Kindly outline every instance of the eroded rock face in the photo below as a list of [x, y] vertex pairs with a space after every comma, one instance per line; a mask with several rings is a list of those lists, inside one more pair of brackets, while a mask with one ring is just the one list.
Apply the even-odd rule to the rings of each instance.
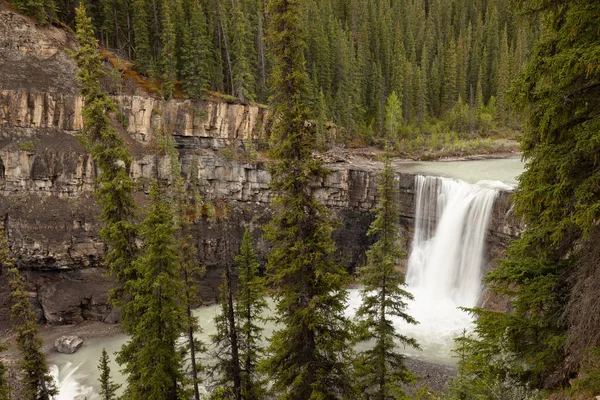
[[[43, 321], [54, 324], [79, 322], [86, 319], [116, 322], [120, 315], [108, 306], [107, 293], [113, 285], [101, 263], [106, 248], [98, 236], [98, 209], [93, 194], [96, 169], [91, 158], [76, 137], [82, 126], [82, 100], [78, 94], [75, 65], [64, 49], [75, 47], [72, 37], [57, 28], [38, 28], [31, 20], [8, 11], [0, 4], [0, 212], [17, 264], [26, 278], [28, 289]], [[271, 218], [270, 203], [274, 195], [269, 186], [268, 164], [241, 160], [232, 149], [242, 149], [252, 140], [266, 140], [266, 110], [257, 106], [233, 104], [216, 99], [203, 101], [181, 100], [163, 101], [134, 88], [125, 93], [113, 92], [118, 107], [114, 124], [124, 139], [133, 158], [131, 175], [139, 185], [134, 195], [142, 209], [147, 205], [148, 180], [155, 178], [168, 181], [171, 177], [169, 160], [155, 156], [152, 147], [158, 133], [165, 128], [175, 139], [182, 171], [188, 184], [196, 186], [205, 200], [213, 205], [214, 215], [207, 216], [192, 226], [199, 259], [207, 268], [207, 276], [201, 284], [201, 294], [205, 301], [217, 300], [223, 265], [234, 263], [245, 228], [250, 228], [262, 263], [269, 248], [262, 238], [262, 225]], [[340, 223], [334, 234], [339, 250], [339, 259], [351, 271], [364, 263], [365, 251], [373, 240], [365, 235], [374, 217], [370, 211], [376, 202], [377, 163], [354, 164], [339, 162], [329, 165], [332, 174], [313, 185], [317, 199], [330, 208]], [[504, 244], [521, 229], [510, 217], [510, 200], [503, 194], [495, 207], [489, 237], [490, 259], [501, 253]], [[414, 179], [412, 175], [399, 173], [402, 228], [406, 237], [411, 237], [414, 214]], [[7, 322], [10, 305], [5, 277], [0, 274], [0, 325]]]

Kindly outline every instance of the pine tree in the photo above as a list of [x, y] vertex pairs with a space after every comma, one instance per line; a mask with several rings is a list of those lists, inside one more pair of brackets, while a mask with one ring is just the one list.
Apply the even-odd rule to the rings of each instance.
[[232, 66], [233, 95], [237, 97], [242, 103], [253, 101], [255, 96], [254, 91], [255, 80], [252, 71], [250, 61], [253, 49], [252, 42], [248, 40], [251, 39], [249, 22], [245, 13], [242, 0], [234, 0], [233, 5], [231, 26], [233, 31], [230, 36], [231, 42]]
[[159, 140], [160, 154], [170, 159], [170, 175], [171, 188], [170, 192], [174, 208], [174, 221], [177, 232], [177, 246], [178, 260], [181, 270], [181, 278], [184, 285], [184, 290], [181, 300], [185, 309], [185, 323], [187, 339], [185, 350], [189, 352], [191, 375], [191, 382], [194, 392], [194, 399], [199, 400], [200, 396], [199, 386], [201, 382], [199, 376], [203, 369], [197, 358], [198, 354], [206, 350], [204, 344], [193, 336], [197, 333], [201, 333], [202, 329], [199, 325], [198, 318], [193, 315], [192, 308], [200, 303], [199, 292], [199, 281], [205, 274], [205, 269], [201, 267], [197, 257], [198, 250], [193, 244], [194, 238], [191, 232], [191, 224], [198, 221], [202, 200], [197, 189], [197, 179], [192, 167], [191, 196], [186, 193], [185, 183], [179, 162], [179, 156], [173, 137], [163, 130]]
[[347, 293], [343, 286], [347, 281], [344, 269], [333, 260], [332, 222], [324, 206], [316, 201], [310, 187], [311, 181], [326, 176], [326, 171], [321, 162], [313, 159], [311, 153], [315, 146], [316, 131], [308, 121], [312, 115], [307, 106], [309, 80], [305, 67], [305, 34], [301, 25], [304, 2], [293, 0], [270, 0], [268, 6], [270, 48], [272, 52], [273, 68], [271, 77], [273, 125], [272, 129], [273, 157], [278, 161], [272, 170], [272, 186], [278, 193], [273, 205], [275, 216], [266, 229], [266, 237], [273, 246], [268, 258], [268, 269], [276, 303], [276, 317], [281, 327], [272, 336], [264, 366], [280, 399], [291, 400], [352, 398], [353, 394], [347, 368], [350, 333], [350, 323], [344, 315]]
[[398, 138], [398, 132], [401, 126], [402, 122], [402, 105], [395, 91], [388, 96], [386, 101], [385, 124], [386, 129], [387, 133], [386, 137], [392, 148], [395, 144]]
[[191, 0], [187, 10], [189, 17], [188, 28], [183, 30], [182, 71], [182, 76], [183, 86], [187, 94], [193, 98], [201, 98], [209, 85], [210, 72], [209, 69], [209, 58], [211, 54], [210, 43], [207, 36], [207, 28], [202, 5], [198, 0]]
[[356, 313], [358, 324], [358, 337], [360, 341], [374, 341], [374, 346], [370, 349], [362, 352], [357, 356], [356, 367], [359, 389], [365, 399], [397, 399], [406, 397], [402, 385], [411, 381], [415, 378], [406, 368], [403, 361], [404, 357], [398, 350], [397, 342], [403, 345], [418, 348], [416, 341], [397, 332], [390, 317], [398, 317], [409, 323], [417, 323], [406, 311], [406, 301], [413, 298], [404, 288], [404, 275], [397, 268], [398, 260], [404, 256], [398, 242], [399, 234], [397, 223], [399, 212], [397, 208], [397, 191], [395, 177], [389, 157], [386, 157], [383, 169], [380, 176], [378, 187], [379, 199], [375, 209], [376, 217], [367, 234], [378, 239], [367, 252], [367, 264], [359, 272], [360, 281], [363, 286], [361, 290], [362, 303]]
[[[79, 69], [78, 80], [81, 86], [80, 91], [84, 98], [83, 115], [83, 134], [80, 138], [92, 156], [100, 171], [96, 179], [97, 186], [95, 195], [102, 210], [100, 218], [106, 225], [99, 231], [108, 249], [104, 262], [110, 274], [115, 276], [119, 285], [110, 296], [114, 306], [123, 306], [133, 295], [131, 282], [137, 278], [137, 273], [132, 264], [137, 254], [135, 217], [136, 206], [132, 196], [133, 182], [128, 173], [131, 161], [122, 139], [111, 124], [110, 113], [116, 111], [116, 104], [100, 87], [100, 80], [103, 75], [101, 56], [96, 51], [97, 43], [90, 20], [87, 16], [83, 3], [76, 11], [77, 27], [76, 35], [80, 48], [73, 56]], [[134, 312], [131, 316], [128, 309], [124, 306], [122, 315], [123, 327], [127, 333], [129, 321], [136, 317]]]
[[21, 276], [18, 269], [14, 266], [3, 227], [0, 227], [0, 265], [7, 277], [11, 290], [11, 298], [14, 303], [11, 308], [11, 320], [17, 332], [16, 337], [17, 345], [22, 357], [19, 364], [23, 371], [23, 377], [21, 382], [23, 386], [22, 394], [25, 396], [25, 400], [52, 400], [58, 393], [52, 377], [49, 372], [46, 360], [42, 350], [42, 341], [38, 334], [37, 320], [33, 310]]
[[100, 376], [99, 380], [101, 389], [100, 394], [102, 400], [117, 400], [118, 398], [116, 394], [117, 390], [122, 386], [118, 384], [115, 384], [112, 380], [111, 376], [111, 372], [109, 364], [110, 360], [108, 355], [104, 347], [101, 354], [100, 363], [98, 367], [100, 371]]
[[173, 90], [177, 76], [176, 41], [176, 35], [175, 28], [171, 14], [170, 5], [167, 0], [164, 0], [162, 10], [162, 21], [161, 42], [160, 63], [162, 83], [162, 90], [163, 96], [167, 99], [172, 99]]
[[132, 26], [134, 34], [135, 64], [137, 70], [144, 74], [151, 72], [154, 67], [148, 22], [148, 18], [146, 0], [132, 0], [133, 15], [132, 22]]
[[151, 399], [162, 400], [176, 400], [186, 395], [186, 381], [183, 371], [183, 356], [179, 350], [177, 341], [186, 330], [185, 308], [180, 300], [181, 294], [184, 290], [181, 280], [175, 238], [176, 230], [170, 205], [156, 183], [152, 182], [150, 190], [151, 207], [140, 229], [141, 237], [144, 243], [143, 253], [134, 261], [134, 267], [141, 276], [136, 280], [129, 283], [135, 286], [136, 296], [126, 305], [132, 312], [139, 316], [134, 325], [129, 324], [128, 328], [131, 338], [123, 347], [116, 358], [118, 362], [125, 365], [123, 371], [127, 376], [128, 385], [125, 391], [125, 398], [133, 400]]
[[250, 232], [246, 229], [241, 245], [240, 254], [236, 257], [237, 269], [239, 273], [239, 287], [237, 293], [236, 314], [239, 327], [239, 358], [241, 369], [241, 392], [243, 400], [257, 400], [262, 398], [264, 394], [264, 383], [258, 378], [257, 366], [262, 356], [263, 350], [261, 343], [263, 329], [260, 324], [264, 321], [262, 314], [267, 305], [265, 298], [266, 290], [263, 281], [259, 276], [259, 266], [256, 255], [252, 247]]
[[528, 228], [509, 248], [501, 267], [490, 272], [486, 278], [492, 288], [511, 297], [510, 313], [498, 313], [482, 310], [474, 310], [478, 315], [476, 332], [480, 339], [478, 350], [491, 358], [501, 349], [515, 355], [522, 367], [510, 370], [499, 368], [493, 371], [496, 377], [503, 378], [508, 374], [536, 386], [553, 386], [568, 382], [569, 377], [561, 374], [568, 370], [561, 368], [563, 361], [570, 356], [565, 349], [566, 332], [565, 307], [573, 272], [577, 270], [578, 254], [597, 227], [600, 216], [599, 131], [600, 70], [597, 63], [597, 55], [600, 50], [597, 34], [600, 24], [600, 8], [597, 1], [550, 1], [543, 4], [535, 1], [521, 0], [515, 2], [519, 10], [536, 10], [534, 15], [543, 21], [543, 35], [536, 44], [525, 70], [515, 85], [514, 94], [517, 105], [527, 110], [527, 122], [521, 143], [527, 168], [519, 179], [519, 185], [513, 197], [516, 212]]
[[223, 281], [220, 287], [220, 301], [221, 313], [215, 317], [216, 334], [210, 337], [215, 347], [214, 357], [217, 361], [217, 365], [215, 371], [218, 375], [217, 380], [218, 390], [216, 391], [219, 395], [218, 399], [229, 399], [242, 400], [242, 392], [241, 387], [242, 383], [239, 350], [238, 322], [236, 322], [236, 315], [233, 300], [234, 294], [232, 270], [229, 264], [223, 276]]

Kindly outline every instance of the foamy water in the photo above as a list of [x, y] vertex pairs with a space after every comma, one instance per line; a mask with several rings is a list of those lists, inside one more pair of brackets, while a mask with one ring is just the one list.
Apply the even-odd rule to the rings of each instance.
[[[417, 194], [416, 202], [415, 231], [410, 253], [407, 276], [407, 290], [414, 296], [414, 300], [408, 302], [408, 313], [420, 323], [416, 325], [408, 324], [399, 318], [394, 322], [399, 333], [416, 339], [421, 346], [421, 350], [405, 348], [404, 352], [408, 355], [444, 364], [453, 364], [452, 350], [455, 338], [474, 328], [472, 318], [458, 307], [475, 307], [480, 296], [483, 258], [486, 233], [494, 200], [499, 190], [509, 188], [501, 182], [489, 181], [472, 184], [447, 178], [415, 177]], [[98, 400], [97, 366], [103, 346], [108, 350], [112, 360], [111, 367], [114, 379], [117, 383], [124, 383], [124, 378], [114, 360], [114, 354], [128, 338], [122, 335], [114, 337], [88, 340], [75, 355], [54, 355], [50, 360], [61, 366], [52, 365], [52, 371], [61, 394], [55, 400], [70, 400], [79, 395], [87, 396], [88, 400]], [[195, 311], [204, 330], [200, 337], [205, 343], [209, 343], [209, 335], [216, 331], [213, 320], [219, 306], [208, 306]], [[353, 316], [361, 301], [358, 289], [349, 290], [347, 316]], [[265, 332], [268, 337], [273, 329], [272, 323]]]

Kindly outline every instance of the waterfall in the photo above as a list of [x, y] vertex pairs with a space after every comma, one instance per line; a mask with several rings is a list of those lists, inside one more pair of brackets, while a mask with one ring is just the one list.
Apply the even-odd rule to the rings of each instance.
[[493, 204], [498, 192], [489, 182], [474, 185], [461, 181], [438, 177], [415, 176], [416, 194], [415, 232], [408, 264], [406, 280], [409, 287], [417, 290], [428, 297], [430, 302], [450, 301], [458, 306], [471, 307], [476, 306], [481, 291], [482, 269], [485, 241]]

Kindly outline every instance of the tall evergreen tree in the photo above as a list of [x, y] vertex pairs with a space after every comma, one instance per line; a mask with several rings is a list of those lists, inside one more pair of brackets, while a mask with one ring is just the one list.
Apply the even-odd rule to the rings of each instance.
[[16, 329], [16, 335], [17, 347], [22, 355], [19, 365], [23, 371], [22, 379], [24, 400], [52, 400], [58, 393], [52, 377], [49, 372], [47, 364], [42, 348], [42, 341], [38, 334], [37, 318], [33, 310], [21, 276], [18, 269], [14, 266], [3, 227], [0, 227], [0, 265], [7, 277], [11, 288], [11, 298], [14, 303], [11, 308], [11, 320]]
[[180, 298], [184, 288], [180, 278], [180, 267], [178, 260], [175, 239], [176, 230], [170, 205], [156, 183], [152, 182], [150, 190], [151, 207], [139, 230], [144, 243], [143, 253], [134, 261], [134, 266], [141, 276], [130, 284], [135, 285], [136, 296], [126, 305], [130, 310], [140, 316], [128, 330], [132, 336], [129, 342], [125, 344], [116, 359], [120, 364], [126, 363], [122, 372], [127, 374], [127, 387], [125, 391], [125, 398], [133, 400], [151, 399], [164, 400], [176, 400], [186, 395], [186, 381], [183, 371], [183, 356], [179, 350], [177, 341], [186, 330], [185, 310]]
[[397, 332], [391, 317], [398, 317], [408, 323], [417, 323], [406, 311], [408, 299], [412, 299], [412, 295], [405, 290], [404, 275], [397, 267], [398, 261], [403, 255], [399, 242], [399, 232], [397, 224], [399, 213], [397, 206], [397, 185], [389, 157], [386, 157], [379, 180], [378, 189], [379, 199], [375, 210], [376, 216], [367, 234], [378, 239], [367, 252], [367, 264], [359, 271], [360, 281], [363, 286], [361, 290], [362, 303], [356, 313], [358, 320], [358, 337], [360, 341], [374, 341], [373, 347], [360, 353], [357, 358], [356, 365], [359, 389], [365, 399], [392, 399], [407, 398], [402, 385], [415, 379], [403, 363], [404, 356], [399, 352], [397, 343], [418, 348], [416, 341]]
[[334, 245], [331, 236], [331, 220], [325, 208], [314, 197], [310, 184], [313, 180], [326, 176], [326, 171], [321, 162], [313, 159], [311, 154], [316, 142], [316, 131], [308, 121], [312, 114], [306, 106], [310, 81], [305, 68], [305, 34], [301, 25], [304, 2], [295, 0], [270, 0], [268, 5], [269, 23], [269, 39], [273, 62], [271, 81], [272, 96], [271, 102], [274, 124], [272, 128], [273, 157], [278, 161], [272, 170], [272, 186], [279, 193], [273, 203], [275, 214], [265, 233], [273, 247], [268, 259], [268, 268], [276, 302], [276, 317], [281, 327], [272, 336], [264, 366], [280, 399], [319, 399], [352, 398], [352, 389], [347, 370], [347, 356], [350, 331], [350, 323], [344, 315], [347, 293], [343, 286], [347, 281], [344, 269], [333, 260]]
[[[100, 80], [103, 75], [101, 57], [96, 51], [97, 40], [94, 36], [91, 20], [86, 14], [86, 10], [83, 4], [77, 9], [77, 28], [76, 35], [80, 48], [74, 55], [76, 63], [79, 68], [78, 79], [81, 85], [81, 93], [84, 97], [83, 118], [83, 134], [81, 138], [100, 171], [96, 179], [97, 188], [94, 194], [102, 210], [100, 218], [106, 224], [99, 232], [108, 248], [104, 262], [111, 274], [116, 277], [119, 285], [111, 297], [114, 305], [123, 305], [132, 295], [127, 285], [138, 276], [132, 265], [137, 253], [135, 223], [136, 206], [132, 196], [133, 182], [128, 173], [131, 161], [122, 139], [112, 125], [109, 113], [116, 111], [116, 104], [100, 86]], [[123, 319], [125, 330], [127, 321], [132, 317], [124, 308]]]
[[566, 321], [562, 318], [569, 294], [569, 277], [576, 270], [578, 251], [589, 238], [590, 233], [597, 228], [600, 215], [600, 161], [597, 156], [600, 152], [600, 114], [600, 69], [596, 60], [600, 50], [597, 33], [600, 26], [600, 4], [593, 0], [571, 1], [550, 1], [519, 0], [514, 2], [520, 11], [530, 10], [543, 21], [543, 34], [514, 90], [517, 103], [527, 110], [527, 123], [521, 144], [528, 167], [519, 179], [519, 185], [513, 197], [517, 215], [521, 216], [528, 229], [510, 246], [503, 266], [490, 272], [487, 280], [495, 290], [510, 296], [511, 306], [509, 314], [478, 310], [477, 332], [480, 339], [478, 353], [487, 355], [488, 365], [501, 348], [516, 355], [522, 367], [508, 371], [496, 365], [495, 374], [501, 377], [511, 374], [534, 385], [551, 386], [566, 383], [570, 377], [562, 375], [561, 365], [565, 357]]
[[208, 87], [210, 75], [209, 65], [210, 65], [209, 59], [211, 55], [210, 43], [208, 36], [206, 22], [202, 5], [199, 0], [189, 0], [187, 10], [189, 18], [187, 29], [183, 30], [182, 69], [183, 86], [186, 92], [191, 98], [200, 98]]
[[262, 357], [263, 349], [261, 343], [263, 329], [261, 325], [264, 321], [262, 314], [267, 305], [265, 298], [266, 290], [263, 280], [259, 275], [259, 266], [256, 255], [252, 247], [250, 232], [246, 229], [241, 246], [240, 253], [236, 258], [237, 268], [239, 275], [239, 287], [237, 293], [236, 313], [239, 326], [239, 355], [241, 370], [241, 392], [243, 400], [260, 400], [264, 394], [264, 383], [258, 377], [257, 366]]
[[98, 367], [100, 371], [100, 376], [99, 380], [101, 389], [100, 394], [102, 400], [117, 400], [118, 398], [116, 394], [121, 385], [114, 383], [111, 377], [111, 372], [109, 364], [110, 360], [108, 355], [104, 347], [101, 354], [100, 363]]
[[135, 64], [137, 70], [142, 73], [146, 74], [152, 71], [154, 66], [151, 43], [146, 0], [132, 0], [133, 15], [132, 22], [132, 26], [134, 34]]
[[248, 18], [243, 8], [244, 2], [241, 0], [234, 0], [233, 5], [231, 23], [232, 31], [230, 36], [231, 42], [232, 66], [233, 95], [237, 97], [242, 102], [253, 101], [255, 96], [254, 91], [255, 80], [250, 63], [251, 53], [253, 50], [251, 33]]
[[223, 280], [220, 290], [220, 299], [221, 313], [215, 317], [216, 334], [212, 336], [212, 340], [215, 346], [214, 356], [217, 361], [217, 367], [215, 372], [218, 374], [217, 381], [217, 392], [219, 400], [229, 399], [242, 400], [242, 392], [241, 387], [242, 383], [239, 350], [238, 322], [236, 320], [236, 314], [233, 300], [234, 296], [233, 277], [231, 266], [228, 265], [223, 276]]
[[163, 96], [167, 99], [171, 99], [177, 76], [176, 42], [176, 33], [172, 13], [169, 2], [164, 0], [162, 10], [162, 22], [161, 41], [160, 64]]
[[393, 147], [395, 143], [398, 138], [398, 132], [401, 126], [402, 122], [402, 106], [396, 92], [392, 92], [388, 97], [386, 101], [385, 125], [387, 133], [386, 137], [387, 142]]

